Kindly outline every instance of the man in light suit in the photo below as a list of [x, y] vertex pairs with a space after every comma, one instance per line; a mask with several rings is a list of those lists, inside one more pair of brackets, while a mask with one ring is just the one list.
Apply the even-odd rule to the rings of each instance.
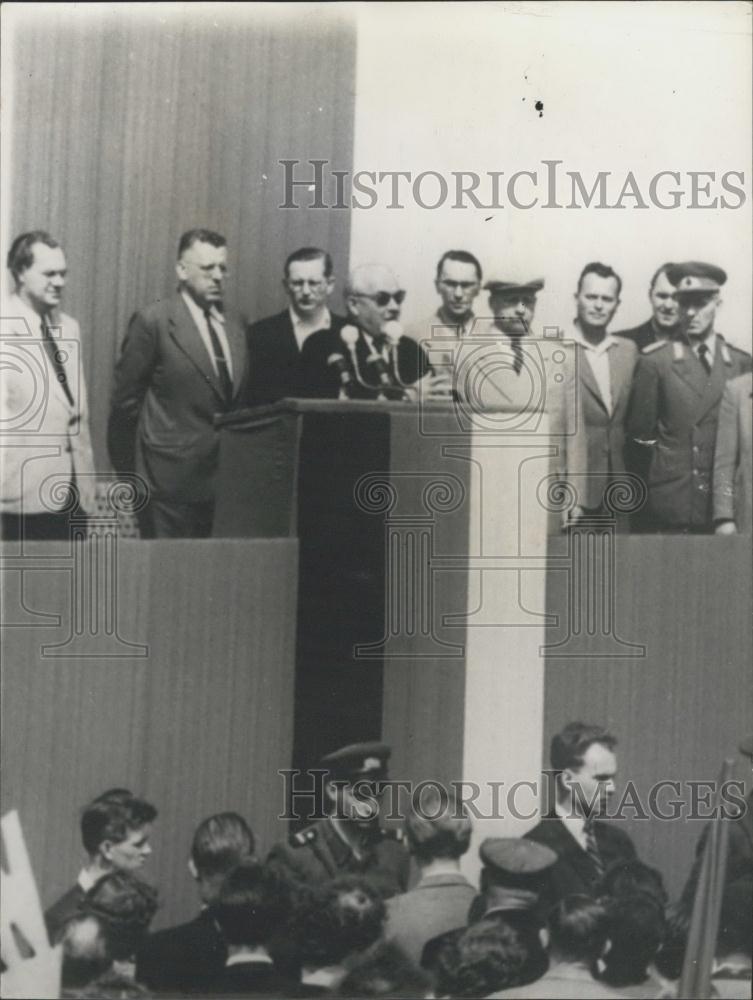
[[330, 312], [327, 304], [335, 285], [332, 259], [326, 251], [313, 247], [305, 247], [292, 252], [285, 262], [283, 285], [289, 301], [288, 308], [279, 313], [256, 322], [248, 328], [249, 374], [247, 392], [247, 403], [252, 406], [272, 403], [285, 397], [295, 397], [302, 394], [301, 375], [301, 353], [304, 345], [311, 335], [322, 330], [330, 330], [337, 333], [346, 322], [344, 318]]
[[[586, 475], [578, 485], [578, 503], [570, 518], [575, 521], [584, 514], [612, 514], [614, 510], [610, 501], [610, 488], [625, 472], [625, 424], [633, 376], [638, 354], [635, 344], [630, 340], [609, 334], [607, 329], [619, 306], [622, 281], [612, 268], [599, 262], [587, 264], [579, 278], [575, 299], [577, 316], [566, 338], [573, 340], [577, 354], [579, 433], [584, 439]], [[616, 516], [619, 529], [626, 529], [627, 523], [623, 517]]]
[[3, 432], [0, 451], [2, 534], [4, 539], [68, 539], [71, 516], [75, 511], [77, 522], [94, 509], [95, 491], [94, 468], [88, 421], [86, 392], [80, 348], [80, 331], [77, 321], [61, 311], [60, 306], [67, 275], [66, 258], [59, 243], [42, 230], [23, 233], [12, 243], [7, 262], [15, 283], [15, 292], [2, 306], [3, 377], [0, 404]]
[[713, 488], [713, 512], [716, 534], [751, 533], [753, 526], [753, 376], [750, 372], [726, 382], [720, 407], [714, 461]]
[[176, 270], [179, 281], [178, 294], [147, 306], [132, 316], [116, 368], [108, 435], [111, 460], [118, 471], [135, 472], [145, 480], [150, 499], [139, 515], [142, 537], [206, 537], [211, 533], [220, 438], [214, 424], [215, 415], [232, 409], [240, 398], [246, 371], [246, 349], [242, 329], [222, 312], [227, 268], [226, 238], [210, 230], [194, 229], [184, 233], [179, 242]]

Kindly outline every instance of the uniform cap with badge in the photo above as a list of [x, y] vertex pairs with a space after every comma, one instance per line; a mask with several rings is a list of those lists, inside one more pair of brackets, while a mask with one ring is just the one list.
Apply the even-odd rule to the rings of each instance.
[[391, 755], [391, 748], [384, 743], [374, 741], [351, 744], [325, 755], [321, 760], [321, 765], [329, 771], [329, 780], [336, 780], [352, 782], [362, 781], [377, 782], [386, 780], [388, 776], [388, 762]]
[[676, 264], [671, 264], [664, 270], [668, 280], [675, 288], [675, 296], [688, 296], [709, 297], [718, 293], [727, 280], [727, 274], [723, 269], [713, 264], [696, 261], [690, 261]]

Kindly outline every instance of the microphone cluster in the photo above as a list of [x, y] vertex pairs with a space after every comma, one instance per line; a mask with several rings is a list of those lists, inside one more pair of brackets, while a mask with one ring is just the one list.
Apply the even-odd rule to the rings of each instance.
[[336, 372], [340, 383], [340, 398], [354, 398], [356, 387], [376, 394], [376, 399], [403, 400], [408, 399], [406, 391], [409, 387], [400, 379], [398, 360], [398, 345], [403, 332], [401, 325], [395, 320], [386, 323], [383, 332], [387, 341], [388, 359], [372, 345], [365, 359], [365, 372], [359, 361], [357, 347], [360, 335], [358, 329], [351, 325], [347, 325], [341, 330], [340, 337], [345, 349], [344, 353], [334, 352], [327, 358], [327, 365]]

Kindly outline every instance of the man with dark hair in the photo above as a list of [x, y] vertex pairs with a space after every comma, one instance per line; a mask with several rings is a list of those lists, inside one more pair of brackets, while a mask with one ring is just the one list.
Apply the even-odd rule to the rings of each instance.
[[383, 743], [361, 743], [347, 746], [325, 756], [320, 764], [329, 773], [324, 787], [329, 815], [294, 833], [289, 844], [277, 844], [271, 850], [267, 863], [289, 882], [315, 884], [343, 874], [358, 874], [368, 877], [386, 899], [405, 890], [408, 884], [409, 856], [401, 840], [400, 831], [381, 828], [379, 824], [379, 798], [382, 784], [387, 780], [387, 764], [392, 750]]
[[246, 858], [226, 874], [212, 905], [212, 911], [227, 945], [227, 958], [223, 970], [218, 973], [205, 991], [205, 995], [217, 996], [230, 995], [277, 997], [292, 997], [300, 994], [300, 984], [288, 979], [277, 970], [267, 948], [267, 944], [287, 916], [284, 897], [276, 880], [266, 868], [254, 859]]
[[81, 817], [81, 833], [83, 846], [88, 856], [87, 862], [79, 874], [76, 884], [59, 898], [44, 914], [50, 938], [54, 939], [64, 923], [78, 912], [85, 896], [102, 877], [114, 871], [138, 872], [151, 854], [150, 837], [152, 824], [158, 815], [155, 807], [124, 789], [114, 789], [102, 794], [85, 807]]
[[311, 335], [322, 330], [332, 330], [336, 335], [346, 322], [345, 318], [329, 312], [328, 301], [335, 287], [332, 258], [325, 250], [314, 247], [303, 247], [290, 254], [285, 263], [282, 284], [288, 299], [288, 307], [281, 312], [253, 323], [247, 330], [249, 359], [248, 405], [270, 404], [284, 397], [295, 397], [302, 394], [301, 371], [301, 354], [304, 344]]
[[357, 998], [383, 997], [392, 1000], [413, 1000], [431, 995], [431, 978], [412, 962], [397, 945], [391, 942], [383, 942], [371, 950], [352, 967], [339, 986], [338, 995], [342, 997]]
[[453, 793], [442, 793], [437, 786], [428, 785], [418, 800], [412, 799], [404, 824], [408, 846], [419, 873], [418, 882], [408, 892], [392, 897], [388, 902], [388, 917], [384, 935], [385, 940], [395, 942], [408, 958], [418, 964], [427, 941], [447, 931], [466, 924], [469, 907], [475, 895], [475, 889], [460, 872], [460, 858], [468, 851], [472, 830], [471, 819], [462, 801]]
[[435, 288], [441, 301], [437, 310], [421, 322], [413, 324], [406, 328], [406, 333], [418, 341], [430, 341], [434, 328], [442, 328], [442, 336], [451, 334], [460, 339], [472, 329], [475, 319], [473, 303], [481, 288], [482, 269], [478, 260], [473, 254], [463, 250], [449, 250], [444, 253], [437, 264], [435, 282]]
[[719, 411], [726, 382], [751, 370], [751, 356], [728, 343], [715, 330], [716, 315], [721, 303], [720, 292], [728, 277], [723, 269], [712, 264], [691, 261], [669, 266], [666, 273], [679, 304], [680, 334], [672, 340], [649, 345], [641, 354], [636, 371], [628, 419], [629, 433], [636, 442], [647, 450], [648, 511], [654, 530], [672, 533], [710, 534], [713, 530], [712, 478]]
[[554, 778], [555, 806], [525, 837], [550, 848], [557, 856], [557, 861], [547, 870], [542, 889], [544, 899], [551, 903], [573, 893], [596, 895], [605, 872], [615, 863], [635, 858], [636, 852], [630, 837], [611, 822], [596, 818], [605, 813], [609, 798], [614, 793], [617, 762], [614, 750], [617, 740], [602, 727], [575, 722], [569, 724], [552, 738], [550, 760]]
[[[578, 374], [577, 393], [577, 434], [584, 438], [585, 475], [575, 482], [578, 492], [578, 503], [570, 515], [574, 523], [585, 514], [616, 516], [610, 500], [611, 486], [625, 471], [625, 423], [634, 370], [638, 354], [636, 346], [632, 341], [609, 334], [608, 327], [619, 306], [622, 280], [612, 268], [599, 262], [586, 264], [580, 275], [575, 295], [576, 317], [570, 330], [565, 332], [565, 339], [575, 344], [575, 363]], [[621, 530], [628, 526], [625, 518], [616, 517]]]
[[651, 344], [670, 339], [679, 332], [677, 302], [674, 295], [674, 287], [667, 278], [667, 269], [674, 265], [666, 263], [658, 268], [651, 278], [648, 295], [652, 310], [652, 316], [639, 326], [616, 332], [615, 336], [624, 337], [633, 341], [639, 351]]
[[464, 930], [445, 935], [432, 959], [432, 969], [436, 983], [436, 991], [439, 996], [478, 998], [493, 995], [493, 991], [500, 991], [503, 996], [515, 996], [528, 961], [525, 943], [514, 929], [502, 921], [482, 919]]
[[0, 330], [8, 363], [4, 364], [0, 389], [0, 414], [4, 446], [0, 451], [0, 507], [3, 540], [49, 540], [69, 538], [71, 514], [81, 526], [87, 512], [94, 511], [96, 491], [81, 348], [79, 323], [60, 309], [67, 273], [66, 257], [59, 243], [43, 230], [35, 230], [16, 237], [6, 260], [15, 285], [14, 293], [1, 306]]
[[302, 887], [297, 897], [291, 919], [291, 935], [303, 969], [302, 980], [306, 987], [315, 987], [333, 990], [337, 988], [351, 967], [381, 936], [385, 918], [385, 907], [382, 898], [370, 879], [348, 874], [308, 888]]
[[196, 883], [202, 907], [198, 915], [190, 921], [152, 934], [144, 942], [137, 956], [137, 978], [153, 989], [183, 993], [204, 992], [223, 968], [227, 955], [227, 948], [219, 929], [212, 907], [227, 874], [240, 864], [253, 856], [255, 848], [254, 836], [244, 819], [236, 813], [226, 812], [211, 816], [200, 823], [194, 834], [188, 866]]
[[426, 376], [427, 391], [430, 370], [427, 356], [421, 346], [412, 338], [405, 335], [399, 320], [405, 294], [396, 275], [385, 265], [373, 263], [356, 267], [350, 274], [345, 294], [349, 322], [341, 329], [322, 330], [315, 333], [306, 341], [301, 355], [302, 389], [304, 396], [336, 399], [344, 396], [361, 399], [407, 398], [414, 400], [418, 398], [420, 381]]
[[81, 912], [96, 916], [102, 923], [109, 953], [120, 970], [135, 976], [135, 956], [146, 934], [157, 909], [157, 892], [155, 888], [135, 876], [131, 870], [115, 870], [100, 878], [85, 895], [81, 903]]
[[180, 238], [176, 268], [179, 283], [176, 295], [161, 299], [132, 315], [117, 364], [108, 432], [111, 462], [119, 473], [136, 473], [145, 480], [149, 502], [138, 512], [142, 537], [206, 537], [211, 533], [220, 438], [214, 424], [215, 415], [229, 411], [241, 400], [246, 373], [246, 349], [242, 330], [223, 310], [227, 268], [227, 248], [224, 236], [206, 229], [192, 229]]
[[[618, 990], [628, 987], [650, 987], [659, 992], [665, 984], [650, 969], [663, 943], [666, 931], [666, 921], [663, 907], [656, 898], [643, 891], [632, 891], [604, 900], [608, 919], [607, 929], [610, 945], [604, 957], [605, 967], [601, 978], [608, 984]], [[649, 995], [648, 991], [642, 991], [643, 996]]]

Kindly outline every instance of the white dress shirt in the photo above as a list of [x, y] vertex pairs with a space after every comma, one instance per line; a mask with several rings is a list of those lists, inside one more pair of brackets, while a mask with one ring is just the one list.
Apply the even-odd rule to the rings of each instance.
[[572, 334], [572, 339], [584, 348], [586, 357], [590, 366], [603, 401], [608, 412], [611, 414], [613, 406], [608, 351], [618, 343], [617, 338], [610, 334], [606, 335], [600, 343], [594, 345], [587, 341], [576, 323], [573, 327]]
[[[208, 354], [215, 374], [219, 376], [210, 334], [204, 312], [188, 293], [183, 291], [182, 296], [196, 325]], [[217, 336], [223, 351], [231, 381], [233, 378], [233, 361], [228, 340], [226, 334], [224, 316], [215, 306], [211, 306], [209, 312], [213, 329]]]

